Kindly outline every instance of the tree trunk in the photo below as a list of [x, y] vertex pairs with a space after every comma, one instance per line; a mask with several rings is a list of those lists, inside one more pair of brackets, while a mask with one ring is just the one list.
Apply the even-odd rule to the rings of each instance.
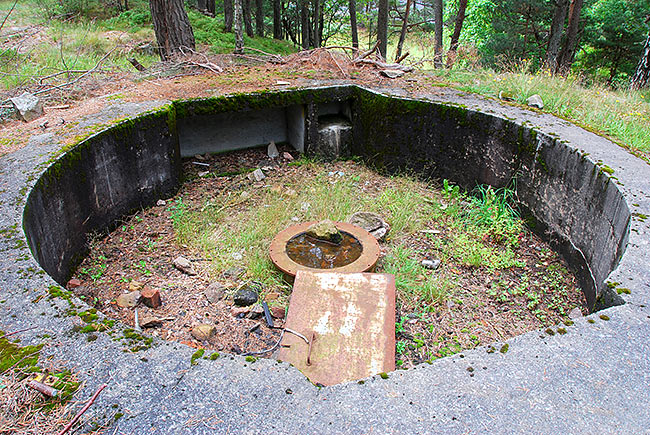
[[569, 20], [565, 42], [559, 55], [558, 66], [558, 70], [560, 74], [564, 75], [568, 74], [574, 58], [577, 47], [580, 16], [583, 3], [583, 0], [572, 0], [569, 10]]
[[462, 30], [463, 23], [466, 15], [467, 0], [459, 0], [459, 7], [457, 15], [455, 21], [454, 31], [451, 37], [450, 46], [447, 57], [447, 62], [446, 64], [447, 68], [451, 68], [454, 64], [456, 59], [456, 55], [458, 47], [460, 35]]
[[411, 0], [407, 0], [404, 17], [397, 47], [395, 57], [396, 61], [401, 57], [403, 44], [406, 36], [408, 25], [408, 21], [411, 5]]
[[314, 5], [313, 17], [312, 22], [313, 20], [313, 47], [317, 48], [320, 47], [320, 25], [321, 9], [320, 0], [312, 0]]
[[243, 9], [242, 2], [245, 0], [234, 0], [234, 16], [233, 16], [235, 36], [235, 47], [234, 54], [243, 54]]
[[389, 4], [388, 0], [378, 0], [378, 7], [377, 30], [377, 38], [379, 42], [379, 48], [380, 54], [385, 60], [387, 55], [387, 46], [388, 14]]
[[283, 39], [282, 18], [282, 4], [281, 0], [273, 0], [273, 37], [276, 39]]
[[244, 0], [242, 5], [243, 9], [243, 18], [246, 35], [250, 37], [254, 37], [254, 32], [252, 24], [251, 0]]
[[162, 61], [167, 61], [176, 53], [180, 52], [180, 47], [195, 49], [195, 41], [192, 29], [183, 4], [183, 0], [150, 0], [150, 7], [154, 29], [157, 41], [160, 56]]
[[569, 5], [569, 0], [556, 0], [555, 12], [552, 20], [547, 48], [546, 68], [550, 71], [555, 72], [558, 68], [558, 56], [560, 49], [562, 35]]
[[206, 11], [207, 11], [207, 0], [197, 0], [197, 10], [203, 13]]
[[264, 19], [263, 4], [263, 0], [255, 0], [256, 6], [256, 12], [255, 16], [256, 26], [256, 32], [257, 36], [264, 37]]
[[443, 19], [443, 0], [433, 0], [434, 12], [434, 36], [435, 40], [434, 47], [434, 66], [437, 68], [441, 68], [443, 65]]
[[224, 30], [228, 33], [232, 32], [233, 28], [234, 9], [233, 8], [233, 0], [224, 0]]
[[349, 5], [350, 22], [351, 28], [351, 32], [352, 44], [353, 48], [358, 49], [359, 45], [358, 36], [357, 22], [356, 17], [356, 0], [349, 0], [348, 7]]
[[645, 44], [643, 52], [635, 72], [631, 79], [630, 88], [634, 90], [638, 90], [650, 86], [650, 32]]
[[309, 27], [310, 29], [309, 22], [309, 16], [308, 3], [307, 5], [308, 0], [299, 0], [300, 4], [300, 11], [301, 29], [302, 49], [305, 50], [309, 48], [309, 32], [310, 34]]

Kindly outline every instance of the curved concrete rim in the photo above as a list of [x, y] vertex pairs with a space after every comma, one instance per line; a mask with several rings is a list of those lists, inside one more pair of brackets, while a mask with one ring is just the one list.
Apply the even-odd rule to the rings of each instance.
[[[371, 377], [363, 384], [351, 383], [318, 389], [287, 363], [264, 360], [248, 363], [244, 358], [227, 355], [212, 361], [200, 359], [193, 365], [189, 364], [194, 349], [180, 344], [157, 341], [151, 349], [134, 354], [123, 352], [123, 347], [104, 333], [91, 343], [71, 330], [78, 319], [59, 315], [68, 308], [67, 300], [47, 298], [47, 289], [56, 283], [43, 272], [31, 256], [20, 228], [25, 196], [62, 145], [56, 137], [36, 137], [26, 148], [0, 158], [0, 248], [4, 254], [0, 258], [0, 330], [13, 331], [37, 325], [37, 329], [18, 334], [22, 344], [47, 343], [42, 355], [77, 372], [84, 385], [77, 397], [85, 401], [101, 383], [109, 384], [82, 420], [102, 424], [117, 410], [125, 415], [114, 423], [116, 433], [368, 433], [561, 433], [646, 433], [650, 425], [650, 311], [647, 306], [650, 294], [650, 223], [642, 217], [650, 215], [650, 166], [606, 139], [553, 116], [446, 89], [437, 89], [408, 96], [402, 90], [374, 89], [380, 93], [466, 107], [516, 124], [533, 126], [535, 130], [561, 137], [565, 145], [584, 152], [592, 162], [602, 161], [614, 170], [622, 193], [636, 219], [632, 219], [627, 249], [609, 278], [631, 292], [620, 296], [627, 302], [576, 320], [565, 334], [549, 335], [537, 330], [508, 340], [508, 351], [488, 353], [485, 346], [408, 370], [392, 372], [387, 379]], [[167, 102], [125, 105], [129, 115], [159, 107]]]
[[289, 240], [298, 235], [303, 233], [312, 225], [318, 221], [311, 221], [290, 226], [276, 235], [272, 241], [269, 250], [271, 259], [275, 266], [284, 273], [294, 278], [298, 270], [303, 270], [316, 272], [320, 271], [335, 272], [365, 272], [373, 270], [379, 258], [380, 251], [380, 247], [377, 241], [372, 235], [362, 228], [355, 225], [343, 222], [334, 222], [334, 225], [341, 231], [347, 232], [360, 242], [362, 246], [362, 252], [359, 258], [344, 266], [329, 269], [311, 268], [300, 264], [291, 259], [286, 252], [286, 246]]

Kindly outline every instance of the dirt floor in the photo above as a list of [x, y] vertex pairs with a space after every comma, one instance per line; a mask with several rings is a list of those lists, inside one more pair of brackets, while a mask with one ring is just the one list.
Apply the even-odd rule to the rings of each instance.
[[[230, 192], [236, 198], [245, 190], [252, 204], [262, 200], [263, 192], [320, 174], [343, 173], [347, 177], [364, 178], [363, 195], [377, 195], [387, 188], [391, 178], [374, 173], [361, 164], [350, 161], [296, 166], [281, 157], [276, 160], [277, 168], [265, 171], [267, 178], [258, 184], [247, 178], [247, 171], [269, 163], [264, 148], [211, 156], [198, 156], [184, 162], [186, 182], [177, 196], [125, 219], [112, 233], [92, 241], [90, 254], [78, 269], [76, 276], [82, 283], [75, 291], [98, 309], [133, 326], [135, 309], [117, 306], [116, 298], [141, 284], [160, 291], [163, 305], [156, 309], [138, 305], [139, 323], [157, 319], [157, 325], [146, 330], [151, 334], [193, 346], [240, 354], [265, 350], [273, 346], [280, 335], [280, 330], [267, 327], [262, 312], [234, 306], [232, 296], [237, 289], [252, 284], [252, 272], [244, 267], [230, 267], [226, 270], [216, 270], [202, 250], [179, 243], [173, 221], [174, 205], [181, 201], [191, 209], [198, 209], [213, 192]], [[574, 316], [587, 313], [584, 297], [561, 259], [536, 236], [528, 231], [520, 233], [516, 257], [526, 266], [492, 270], [484, 267], [471, 267], [449, 258], [436, 270], [424, 270], [413, 279], [425, 281], [429, 276], [443, 275], [454, 284], [445, 298], [430, 304], [423, 304], [398, 292], [398, 311], [396, 315], [397, 365], [406, 368], [421, 362], [456, 353], [462, 350], [505, 340], [520, 334], [569, 320], [569, 312]], [[431, 219], [426, 222], [423, 230], [403, 235], [400, 240], [389, 239], [381, 244], [384, 256], [401, 243], [413, 248], [418, 262], [435, 254], [452, 230]], [[261, 283], [257, 288], [275, 315], [274, 324], [279, 328], [289, 301], [291, 286], [285, 283]], [[199, 324], [209, 324], [216, 328], [214, 336], [205, 340], [198, 340], [190, 331]], [[174, 267], [173, 260], [180, 255], [191, 261], [197, 273], [191, 276]], [[441, 201], [440, 191], [423, 181], [417, 188], [432, 201]], [[245, 203], [226, 208], [224, 222], [237, 219], [247, 208]], [[208, 288], [216, 283], [221, 292], [216, 298]], [[380, 260], [377, 271], [382, 273], [385, 264]]]

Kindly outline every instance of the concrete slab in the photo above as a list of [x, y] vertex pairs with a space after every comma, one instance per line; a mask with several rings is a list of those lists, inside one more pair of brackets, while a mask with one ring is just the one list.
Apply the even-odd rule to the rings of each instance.
[[365, 378], [379, 373], [393, 371], [395, 367], [395, 277], [389, 274], [319, 272], [297, 271], [285, 327], [305, 336], [309, 342], [295, 334], [285, 333], [278, 356], [280, 360], [290, 362], [314, 383], [329, 385]]

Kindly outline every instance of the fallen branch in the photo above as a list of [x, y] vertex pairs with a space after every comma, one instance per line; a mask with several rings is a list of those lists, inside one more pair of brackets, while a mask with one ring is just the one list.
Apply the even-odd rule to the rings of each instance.
[[270, 61], [273, 63], [278, 63], [283, 64], [287, 62], [280, 56], [276, 54], [273, 54], [265, 52], [261, 50], [249, 47], [244, 47], [245, 50], [250, 50], [270, 57], [274, 60]]
[[3, 339], [10, 336], [23, 332], [35, 329], [37, 328], [37, 326], [33, 326], [31, 327], [22, 329], [9, 333], [3, 335], [0, 339]]
[[406, 72], [410, 72], [414, 70], [414, 67], [397, 64], [389, 64], [375, 60], [371, 59], [358, 59], [353, 62], [356, 64], [370, 64], [382, 69], [387, 69], [400, 70]]
[[201, 67], [209, 70], [217, 74], [223, 71], [221, 67], [213, 63], [208, 59], [206, 55], [197, 52], [190, 48], [184, 47], [180, 47], [179, 49], [182, 54], [186, 57], [188, 56], [183, 49], [190, 51], [192, 54], [200, 56], [204, 58], [205, 62], [203, 63], [198, 62], [191, 60], [186, 60], [180, 63], [181, 67], [183, 63], [187, 63], [191, 65]]
[[101, 385], [88, 402], [75, 416], [62, 431], [59, 432], [58, 435], [63, 435], [68, 432], [77, 421], [87, 410], [94, 402], [99, 395], [103, 389], [107, 387], [107, 384]]
[[343, 77], [347, 77], [347, 75], [342, 68], [338, 62], [335, 58], [333, 54], [328, 50], [326, 50], [330, 57], [334, 62], [340, 71]]
[[362, 60], [369, 56], [377, 50], [379, 46], [380, 42], [378, 39], [372, 49], [368, 51], [361, 54], [360, 56], [353, 60], [353, 63], [355, 63]]
[[142, 72], [146, 70], [146, 68], [139, 62], [134, 58], [129, 58], [127, 59], [138, 71]]
[[27, 385], [32, 388], [49, 397], [57, 397], [60, 391], [50, 386], [34, 380], [30, 380]]
[[410, 52], [407, 52], [401, 56], [397, 59], [396, 59], [395, 63], [398, 64], [399, 64], [410, 55]]

